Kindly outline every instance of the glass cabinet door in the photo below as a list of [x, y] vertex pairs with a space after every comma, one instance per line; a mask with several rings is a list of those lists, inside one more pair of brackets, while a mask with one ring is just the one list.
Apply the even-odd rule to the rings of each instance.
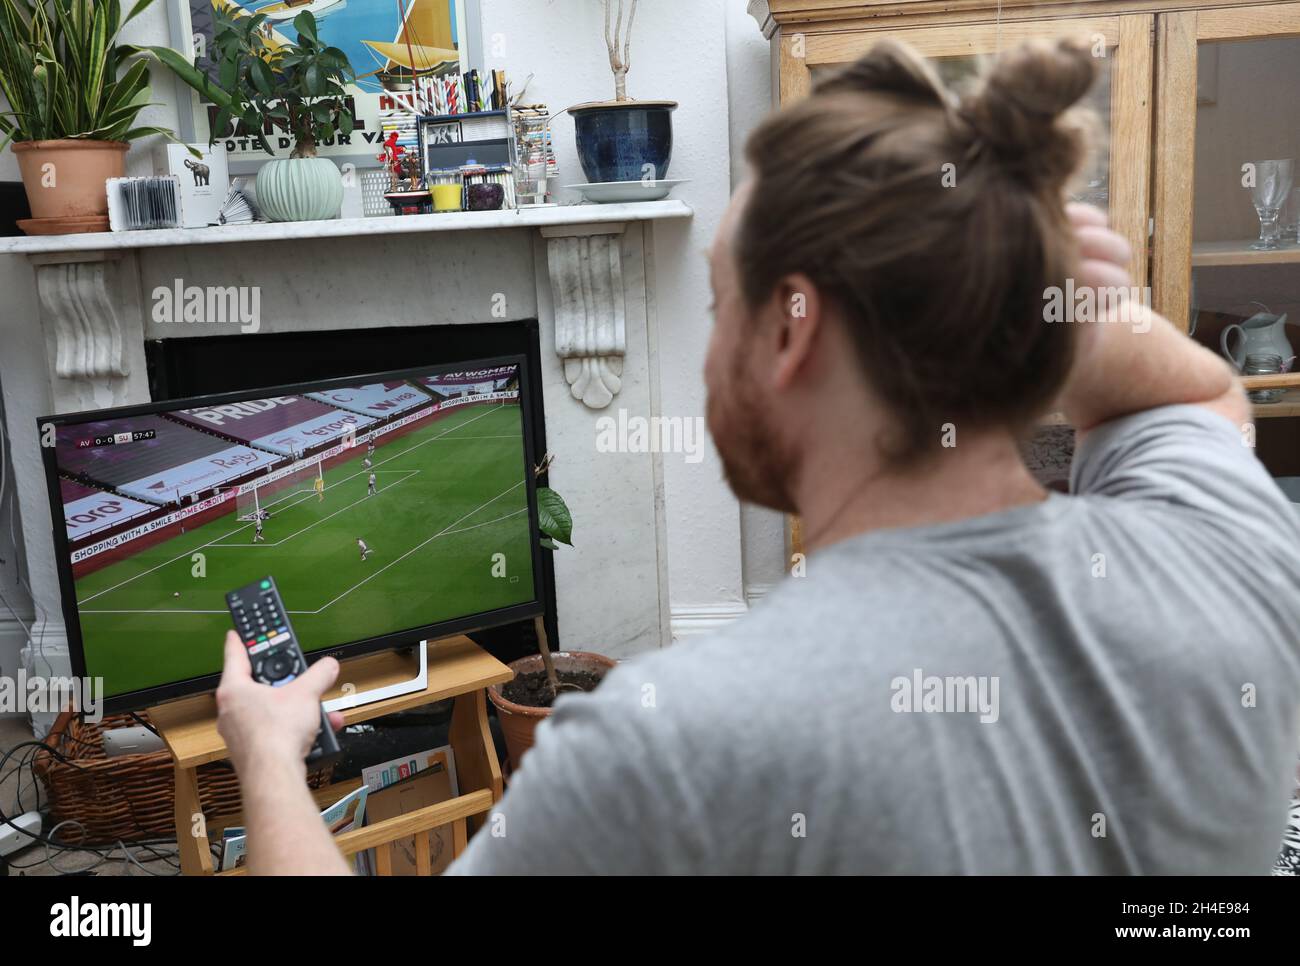
[[1099, 79], [1086, 101], [1101, 120], [1101, 141], [1077, 187], [1076, 196], [1110, 211], [1114, 227], [1129, 239], [1135, 252], [1134, 277], [1146, 279], [1150, 206], [1151, 105], [1154, 17], [1143, 14], [1051, 20], [1010, 20], [954, 26], [913, 27], [838, 34], [783, 37], [780, 54], [781, 100], [784, 104], [805, 95], [815, 80], [867, 52], [874, 44], [887, 37], [905, 41], [933, 60], [942, 78], [957, 85], [977, 71], [983, 58], [1032, 38], [1078, 37], [1093, 46], [1100, 64]]
[[1300, 4], [1280, 4], [1164, 14], [1158, 20], [1160, 106], [1157, 118], [1153, 289], [1155, 306], [1205, 346], [1231, 360], [1253, 389], [1257, 455], [1284, 486], [1296, 486], [1295, 500], [1300, 503], [1300, 379], [1295, 358], [1300, 348], [1300, 167], [1300, 111]]

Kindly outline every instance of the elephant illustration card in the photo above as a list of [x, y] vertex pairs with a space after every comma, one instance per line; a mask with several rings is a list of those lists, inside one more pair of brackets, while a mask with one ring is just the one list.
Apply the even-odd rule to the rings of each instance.
[[174, 175], [178, 180], [180, 187], [180, 208], [181, 226], [187, 228], [203, 227], [218, 223], [221, 209], [229, 193], [228, 157], [226, 151], [196, 144], [191, 146], [202, 155], [196, 158], [184, 144], [166, 144], [164, 153], [158, 155], [157, 173]]

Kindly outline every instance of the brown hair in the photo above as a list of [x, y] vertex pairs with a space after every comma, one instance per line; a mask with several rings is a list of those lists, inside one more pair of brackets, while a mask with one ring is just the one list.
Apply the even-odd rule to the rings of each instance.
[[937, 446], [945, 421], [1023, 429], [1049, 404], [1069, 373], [1075, 351], [1072, 326], [1044, 322], [1045, 288], [1065, 285], [1078, 257], [1064, 210], [1065, 186], [1084, 160], [1089, 122], [1079, 111], [1068, 111], [1092, 85], [1096, 67], [1086, 48], [1069, 42], [1026, 44], [1003, 55], [970, 93], [958, 99], [920, 56], [901, 43], [885, 40], [862, 58], [816, 87], [813, 96], [768, 118], [750, 137], [746, 151], [756, 179], [739, 226], [736, 249], [743, 291], [752, 308], [769, 298], [780, 279], [802, 272], [844, 313], [869, 384], [891, 409], [897, 431], [881, 442], [888, 456], [900, 462], [920, 457]]

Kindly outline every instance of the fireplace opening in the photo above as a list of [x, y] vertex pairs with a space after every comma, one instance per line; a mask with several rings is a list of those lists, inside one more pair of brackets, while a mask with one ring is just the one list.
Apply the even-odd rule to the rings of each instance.
[[[525, 355], [532, 386], [542, 387], [539, 328], [536, 319], [510, 322], [368, 328], [333, 332], [265, 333], [151, 340], [145, 344], [151, 398], [157, 402], [403, 369], [506, 355]], [[469, 637], [505, 663], [538, 651], [532, 621], [472, 632]], [[562, 649], [556, 618], [553, 562], [549, 553], [542, 553], [542, 587], [546, 609], [546, 625], [552, 649]], [[535, 454], [547, 453], [543, 392], [531, 393]]]

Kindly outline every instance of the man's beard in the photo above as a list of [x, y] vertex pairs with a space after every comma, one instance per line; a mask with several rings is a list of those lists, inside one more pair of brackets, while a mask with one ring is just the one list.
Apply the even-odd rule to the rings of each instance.
[[709, 429], [720, 456], [729, 485], [738, 499], [787, 513], [797, 512], [790, 492], [795, 460], [782, 444], [771, 424], [771, 420], [760, 391], [754, 384], [743, 361], [738, 354], [732, 357], [727, 384], [721, 391], [710, 392], [707, 403], [707, 414]]

